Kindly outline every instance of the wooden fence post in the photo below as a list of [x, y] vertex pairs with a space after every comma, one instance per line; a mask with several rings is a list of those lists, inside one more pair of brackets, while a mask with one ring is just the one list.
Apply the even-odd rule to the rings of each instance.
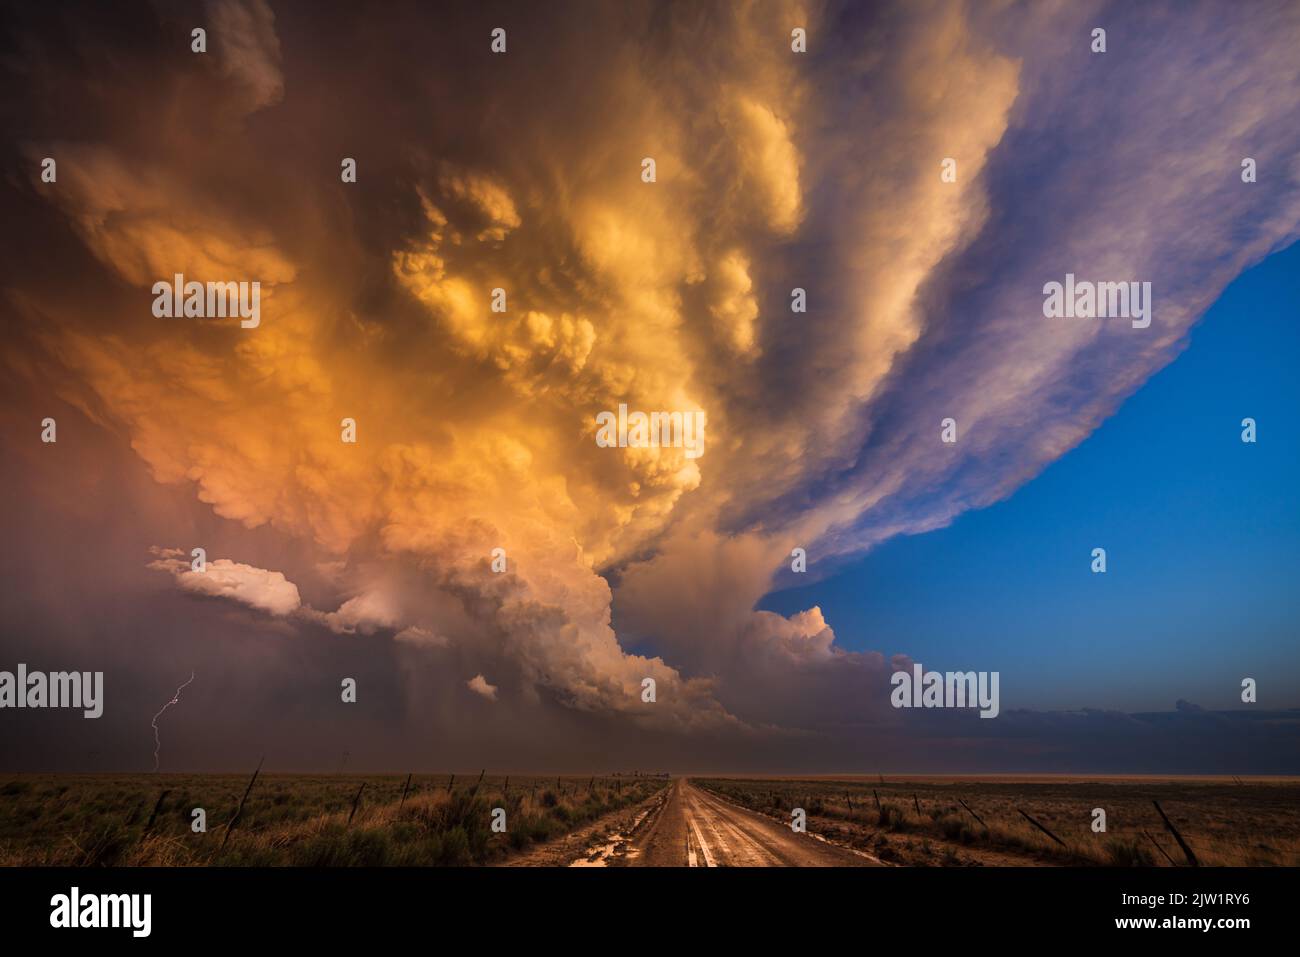
[[358, 790], [355, 796], [346, 826], [349, 828], [355, 815], [362, 792], [365, 786], [365, 782], [363, 781]]
[[170, 792], [170, 788], [161, 792], [148, 821], [142, 833], [142, 837], [147, 834], [152, 828], [165, 799]]
[[231, 820], [227, 824], [221, 848], [224, 849], [234, 828], [241, 819], [243, 810], [247, 799], [257, 778], [264, 759], [263, 755], [248, 784], [235, 813]]
[[1198, 867], [1199, 863], [1192, 851], [1173, 824], [1161, 808], [1157, 801], [1153, 800], [1153, 804], [1163, 820], [1165, 825], [1172, 834], [1185, 855], [1187, 859], [1189, 866]]
[[1144, 829], [1142, 832], [1165, 858], [1169, 862], [1170, 866], [1177, 866], [1171, 857], [1149, 832]]
[[1030, 816], [1025, 812], [1017, 807], [1016, 810], [1027, 820], [1033, 825], [1063, 847], [1068, 847], [1065, 842], [1054, 834], [1043, 825]]
[[957, 799], [959, 803], [963, 806], [980, 825], [987, 828], [987, 826], [983, 820], [961, 799]]

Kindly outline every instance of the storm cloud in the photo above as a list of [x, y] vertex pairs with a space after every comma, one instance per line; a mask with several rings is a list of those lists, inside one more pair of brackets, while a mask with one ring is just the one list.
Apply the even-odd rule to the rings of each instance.
[[[921, 533], [1004, 497], [1081, 441], [1184, 345], [1189, 328], [1233, 278], [1300, 232], [1300, 8], [1262, 3], [1246, 21], [1208, 4], [677, 4], [348, 8], [343, 5], [221, 0], [205, 4], [15, 12], [6, 35], [5, 149], [6, 495], [25, 504], [6, 549], [5, 649], [50, 667], [102, 658], [109, 688], [102, 761], [135, 761], [134, 714], [192, 669], [199, 675], [168, 733], [193, 767], [232, 764], [264, 745], [288, 764], [327, 766], [341, 737], [373, 764], [560, 766], [838, 767], [867, 753], [918, 770], [942, 770], [966, 716], [902, 718], [888, 706], [889, 673], [910, 664], [905, 636], [880, 636], [878, 652], [847, 652], [818, 607], [785, 617], [754, 607], [790, 579], [790, 549], [807, 548], [813, 578], [894, 535]], [[1008, 700], [1006, 716], [972, 732], [987, 768], [1095, 765], [1075, 719], [1027, 718]], [[1041, 287], [1070, 273], [1153, 283], [1152, 326], [1044, 319]], [[261, 324], [152, 316], [150, 286], [179, 273], [198, 280], [261, 282]], [[707, 450], [599, 447], [595, 416], [620, 405], [707, 416]], [[1242, 156], [1269, 167], [1267, 182], [1242, 186]], [[1087, 32], [1104, 20], [1111, 52], [1092, 59]], [[35, 422], [58, 418], [58, 446], [41, 447]], [[355, 711], [338, 702], [341, 678], [359, 679]], [[74, 768], [88, 762], [78, 740], [54, 759]], [[809, 54], [790, 52], [793, 26], [808, 28]], [[1295, 757], [1289, 744], [1259, 758], [1270, 769]], [[488, 33], [505, 25], [509, 52], [492, 54]], [[212, 556], [204, 574], [188, 569], [191, 546]], [[962, 430], [954, 447], [938, 441], [947, 416]], [[209, 53], [190, 52], [190, 29], [202, 25]], [[57, 158], [57, 183], [41, 180], [42, 158]], [[795, 286], [807, 292], [807, 312], [790, 311]], [[340, 441], [343, 419], [356, 422], [357, 442]], [[1157, 733], [1153, 754], [1183, 753]], [[357, 182], [341, 181], [343, 159], [356, 161]]]

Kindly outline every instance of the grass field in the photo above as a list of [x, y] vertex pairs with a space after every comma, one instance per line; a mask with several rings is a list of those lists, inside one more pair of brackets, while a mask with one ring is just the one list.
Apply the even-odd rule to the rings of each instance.
[[[516, 851], [557, 838], [614, 811], [645, 800], [668, 784], [665, 778], [636, 777], [558, 778], [442, 775], [396, 776], [259, 774], [235, 825], [226, 833], [250, 781], [247, 776], [206, 775], [26, 775], [0, 779], [0, 865], [109, 866], [113, 865], [232, 866], [475, 865], [496, 863]], [[1300, 866], [1300, 782], [1290, 779], [921, 778], [902, 780], [862, 778], [694, 779], [696, 784], [788, 825], [793, 807], [806, 809], [809, 832], [897, 864], [922, 866], [1033, 865], [1186, 866], [1187, 857], [1153, 803], [1159, 805], [1201, 865]], [[207, 831], [199, 834], [191, 829], [194, 808], [206, 810]], [[1092, 831], [1093, 808], [1106, 809], [1106, 833]], [[506, 832], [492, 832], [492, 810], [505, 809]]]
[[[259, 775], [227, 842], [226, 832], [250, 780], [247, 775], [28, 775], [0, 779], [0, 865], [112, 866], [117, 865], [205, 866], [479, 865], [498, 860], [510, 851], [550, 839], [616, 809], [645, 799], [668, 783], [663, 777], [517, 778], [442, 775], [413, 777], [404, 801], [405, 776]], [[195, 807], [206, 810], [207, 833], [195, 833], [191, 826]], [[505, 809], [507, 831], [492, 832], [492, 809]]]
[[[1152, 802], [1158, 802], [1201, 866], [1300, 866], [1300, 780], [1039, 778], [1015, 779], [919, 778], [913, 781], [869, 779], [695, 779], [695, 783], [741, 805], [789, 824], [793, 807], [806, 809], [809, 832], [870, 852], [890, 863], [926, 866], [1055, 864], [1130, 866], [1185, 866], [1188, 860]], [[1093, 808], [1106, 810], [1106, 833], [1092, 832]], [[1023, 816], [1021, 810], [1055, 835], [1059, 844]]]

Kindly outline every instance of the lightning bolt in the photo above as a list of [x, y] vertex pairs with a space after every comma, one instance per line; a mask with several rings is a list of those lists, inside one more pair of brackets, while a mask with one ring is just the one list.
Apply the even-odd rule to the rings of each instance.
[[159, 735], [158, 720], [169, 707], [178, 704], [181, 692], [194, 680], [195, 675], [192, 670], [190, 678], [178, 687], [173, 697], [154, 715], [151, 723], [154, 731], [155, 740], [154, 769], [156, 773], [159, 769], [159, 756], [161, 744]]

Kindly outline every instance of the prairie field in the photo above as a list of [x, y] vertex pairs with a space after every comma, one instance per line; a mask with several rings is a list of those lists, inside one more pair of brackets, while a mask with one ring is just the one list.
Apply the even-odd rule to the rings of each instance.
[[[264, 774], [257, 777], [215, 774], [107, 775], [21, 775], [0, 779], [0, 866], [468, 866], [514, 863], [560, 864], [580, 856], [587, 837], [617, 830], [613, 821], [646, 814], [638, 806], [654, 804], [650, 820], [663, 811], [666, 777], [564, 777], [459, 775], [395, 775]], [[1188, 866], [1188, 850], [1201, 866], [1300, 866], [1300, 782], [1294, 779], [1110, 778], [811, 777], [807, 778], [692, 778], [692, 785], [788, 827], [796, 807], [805, 810], [809, 834], [889, 864], [908, 866]], [[492, 831], [493, 810], [505, 810], [505, 832]], [[206, 832], [191, 829], [196, 807], [206, 813]], [[1105, 810], [1105, 832], [1093, 831], [1095, 808]]]
[[[808, 831], [839, 844], [862, 849], [889, 863], [922, 866], [1014, 865], [1188, 866], [1187, 856], [1159, 811], [1163, 811], [1200, 866], [1300, 866], [1300, 779], [1011, 777], [983, 778], [921, 777], [911, 780], [865, 777], [787, 779], [693, 779], [694, 783], [730, 801], [788, 824], [794, 807], [806, 810]], [[1093, 832], [1095, 808], [1105, 810], [1105, 833]]]
[[[546, 778], [440, 774], [413, 776], [403, 801], [406, 776], [260, 774], [249, 790], [249, 775], [164, 774], [156, 775], [24, 775], [0, 779], [0, 866], [220, 866], [479, 865], [492, 863], [533, 844], [547, 841], [621, 808], [641, 802], [667, 785], [668, 779], [647, 777]], [[507, 831], [497, 834], [491, 828], [493, 808], [504, 808]], [[194, 808], [206, 811], [206, 833], [192, 830]], [[227, 838], [227, 830], [247, 789], [248, 797]]]

